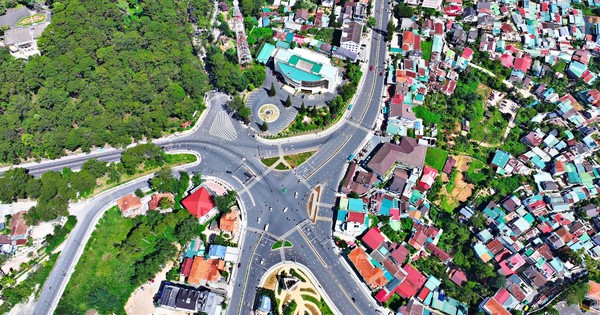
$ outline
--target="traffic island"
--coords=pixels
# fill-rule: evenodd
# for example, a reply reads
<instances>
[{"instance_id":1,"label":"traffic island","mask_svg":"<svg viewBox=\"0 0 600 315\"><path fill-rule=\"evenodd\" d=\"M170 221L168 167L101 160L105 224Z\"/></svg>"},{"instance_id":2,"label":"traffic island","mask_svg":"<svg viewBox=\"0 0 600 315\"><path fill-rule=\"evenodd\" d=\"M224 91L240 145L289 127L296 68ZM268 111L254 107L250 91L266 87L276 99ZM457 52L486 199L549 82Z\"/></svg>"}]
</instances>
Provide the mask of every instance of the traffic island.
<instances>
[{"instance_id":1,"label":"traffic island","mask_svg":"<svg viewBox=\"0 0 600 315\"><path fill-rule=\"evenodd\" d=\"M316 222L318 215L318 203L319 205L321 195L322 187L321 185L317 185L310 195L308 205L308 210L307 208L309 218L313 224Z\"/></svg>"},{"instance_id":2,"label":"traffic island","mask_svg":"<svg viewBox=\"0 0 600 315\"><path fill-rule=\"evenodd\" d=\"M278 241L276 241L272 246L271 250L275 250L279 249L283 247L284 249L287 248L292 248L293 246L293 245L290 241L284 240L286 241L280 240Z\"/></svg>"}]
</instances>

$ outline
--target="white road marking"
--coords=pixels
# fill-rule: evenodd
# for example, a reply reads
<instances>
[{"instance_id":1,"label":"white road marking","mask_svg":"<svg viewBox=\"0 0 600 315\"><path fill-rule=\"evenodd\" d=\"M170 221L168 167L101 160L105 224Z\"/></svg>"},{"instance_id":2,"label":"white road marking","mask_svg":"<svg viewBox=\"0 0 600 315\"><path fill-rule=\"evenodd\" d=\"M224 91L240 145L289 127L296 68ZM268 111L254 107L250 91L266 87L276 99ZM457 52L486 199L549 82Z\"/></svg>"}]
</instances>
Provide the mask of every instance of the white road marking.
<instances>
[{"instance_id":1,"label":"white road marking","mask_svg":"<svg viewBox=\"0 0 600 315\"><path fill-rule=\"evenodd\" d=\"M210 128L209 133L214 136L222 138L226 140L232 141L237 138L237 134L230 118L225 111L219 111L216 115Z\"/></svg>"}]
</instances>

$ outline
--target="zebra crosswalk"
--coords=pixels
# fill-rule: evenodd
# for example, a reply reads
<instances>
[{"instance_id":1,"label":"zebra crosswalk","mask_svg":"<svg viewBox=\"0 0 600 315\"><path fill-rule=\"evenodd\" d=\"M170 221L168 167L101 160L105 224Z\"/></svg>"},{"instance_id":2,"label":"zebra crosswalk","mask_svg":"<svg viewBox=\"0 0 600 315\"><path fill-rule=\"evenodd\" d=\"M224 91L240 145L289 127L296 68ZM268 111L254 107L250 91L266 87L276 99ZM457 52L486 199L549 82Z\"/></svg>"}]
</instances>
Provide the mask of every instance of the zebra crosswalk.
<instances>
[{"instance_id":1,"label":"zebra crosswalk","mask_svg":"<svg viewBox=\"0 0 600 315\"><path fill-rule=\"evenodd\" d=\"M232 123L231 119L225 111L221 111L216 114L215 120L214 119L209 132L212 135L230 141L234 141L237 137L237 133Z\"/></svg>"}]
</instances>

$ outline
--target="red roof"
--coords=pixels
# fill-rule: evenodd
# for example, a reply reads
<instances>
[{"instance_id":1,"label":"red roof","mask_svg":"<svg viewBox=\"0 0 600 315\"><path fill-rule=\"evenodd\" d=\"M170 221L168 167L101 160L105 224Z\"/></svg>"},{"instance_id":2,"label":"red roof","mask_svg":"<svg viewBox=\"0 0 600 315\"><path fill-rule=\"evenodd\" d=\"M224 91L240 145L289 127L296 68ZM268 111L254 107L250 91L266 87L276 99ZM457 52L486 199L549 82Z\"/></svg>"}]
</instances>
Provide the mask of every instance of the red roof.
<instances>
[{"instance_id":1,"label":"red roof","mask_svg":"<svg viewBox=\"0 0 600 315\"><path fill-rule=\"evenodd\" d=\"M467 281L467 277L465 273L461 270L460 269L456 269L451 273L451 277L450 280L459 286L460 286Z\"/></svg>"},{"instance_id":2,"label":"red roof","mask_svg":"<svg viewBox=\"0 0 600 315\"><path fill-rule=\"evenodd\" d=\"M503 303L510 297L510 293L505 289L504 288L500 288L498 292L496 293L494 297L498 302L502 304Z\"/></svg>"},{"instance_id":3,"label":"red roof","mask_svg":"<svg viewBox=\"0 0 600 315\"><path fill-rule=\"evenodd\" d=\"M449 254L448 254L444 251L432 243L428 243L426 246L427 250L428 250L435 256L439 258L442 262L446 263L450 258Z\"/></svg>"},{"instance_id":4,"label":"red roof","mask_svg":"<svg viewBox=\"0 0 600 315\"><path fill-rule=\"evenodd\" d=\"M518 58L516 58L514 65L514 69L517 70L519 70L525 73L528 71L531 66L532 62L531 58L527 56L526 57Z\"/></svg>"},{"instance_id":5,"label":"red roof","mask_svg":"<svg viewBox=\"0 0 600 315\"><path fill-rule=\"evenodd\" d=\"M395 291L388 292L384 289L380 289L380 290L375 296L375 298L378 302L383 303L384 303L388 301Z\"/></svg>"},{"instance_id":6,"label":"red roof","mask_svg":"<svg viewBox=\"0 0 600 315\"><path fill-rule=\"evenodd\" d=\"M426 287L424 287L419 294L418 297L419 300L424 301L427 297L427 296L430 292L430 290Z\"/></svg>"},{"instance_id":7,"label":"red roof","mask_svg":"<svg viewBox=\"0 0 600 315\"><path fill-rule=\"evenodd\" d=\"M182 200L182 204L190 213L192 215L198 218L202 217L209 213L215 206L215 204L211 195L205 187L201 187L201 188L195 191L194 193Z\"/></svg>"},{"instance_id":8,"label":"red roof","mask_svg":"<svg viewBox=\"0 0 600 315\"><path fill-rule=\"evenodd\" d=\"M392 220L398 221L399 220L399 216L400 212L399 208L391 208L390 211L390 215Z\"/></svg>"},{"instance_id":9,"label":"red roof","mask_svg":"<svg viewBox=\"0 0 600 315\"><path fill-rule=\"evenodd\" d=\"M409 264L406 264L403 268L407 274L407 275L403 282L399 286L396 291L399 295L406 299L411 297L415 295L420 288L425 284L426 278L417 270Z\"/></svg>"},{"instance_id":10,"label":"red roof","mask_svg":"<svg viewBox=\"0 0 600 315\"><path fill-rule=\"evenodd\" d=\"M181 267L181 274L182 274L186 277L188 277L190 273L192 266L193 262L192 258L186 257L188 258L185 258Z\"/></svg>"},{"instance_id":11,"label":"red roof","mask_svg":"<svg viewBox=\"0 0 600 315\"><path fill-rule=\"evenodd\" d=\"M493 298L489 298L482 307L486 312L487 314L498 315L510 315L510 311L509 313L497 300Z\"/></svg>"},{"instance_id":12,"label":"red roof","mask_svg":"<svg viewBox=\"0 0 600 315\"><path fill-rule=\"evenodd\" d=\"M393 250L391 254L391 255L396 261L396 263L400 265L401 264L404 262L409 255L410 253L407 248L402 245L399 245L399 247Z\"/></svg>"},{"instance_id":13,"label":"red roof","mask_svg":"<svg viewBox=\"0 0 600 315\"><path fill-rule=\"evenodd\" d=\"M365 215L364 213L356 212L349 212L347 219L347 222L355 222L361 224L363 224L365 221Z\"/></svg>"},{"instance_id":14,"label":"red roof","mask_svg":"<svg viewBox=\"0 0 600 315\"><path fill-rule=\"evenodd\" d=\"M384 241L384 237L383 236L378 228L371 228L362 238L362 242L370 248L374 250L375 249Z\"/></svg>"},{"instance_id":15,"label":"red roof","mask_svg":"<svg viewBox=\"0 0 600 315\"><path fill-rule=\"evenodd\" d=\"M463 58L469 60L472 58L473 54L473 50L470 48L468 47L464 49L462 55Z\"/></svg>"}]
</instances>

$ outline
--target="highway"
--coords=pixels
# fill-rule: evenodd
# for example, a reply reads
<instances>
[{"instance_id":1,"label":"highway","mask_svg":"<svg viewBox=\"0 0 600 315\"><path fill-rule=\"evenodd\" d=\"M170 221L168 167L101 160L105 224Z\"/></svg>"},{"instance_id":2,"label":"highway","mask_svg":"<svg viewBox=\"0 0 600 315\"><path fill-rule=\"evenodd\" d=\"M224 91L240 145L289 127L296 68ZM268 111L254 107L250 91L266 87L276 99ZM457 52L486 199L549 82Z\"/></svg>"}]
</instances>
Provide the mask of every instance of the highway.
<instances>
[{"instance_id":1,"label":"highway","mask_svg":"<svg viewBox=\"0 0 600 315\"><path fill-rule=\"evenodd\" d=\"M235 189L246 209L245 217L247 229L240 255L241 266L238 270L234 285L233 299L228 302L228 314L250 314L255 298L255 290L264 271L282 261L295 261L303 264L311 269L328 295L343 314L374 314L377 307L364 288L347 270L343 259L334 248L332 237L332 210L339 184L345 170L347 157L360 150L379 116L385 77L378 74L385 69L386 44L384 34L388 21L386 13L378 18L371 39L368 68L372 65L376 70L363 72L363 84L359 87L352 111L334 131L325 136L294 138L283 141L259 141L253 130L237 122L213 124L216 118L224 120L222 106L230 97L218 93L210 96L210 108L198 127L191 133L154 141L168 151L185 150L199 154L202 160L197 164L184 167L189 173L198 170L203 174L220 178ZM65 246L36 303L34 314L50 314L54 311L88 239L102 213L121 196L147 186L147 181L143 180L124 185L88 200L88 205L78 215L79 221L67 240ZM21 165L35 175L65 167L78 169L83 162L91 158L107 161L118 161L122 150L109 149L82 156L72 156L57 160ZM261 158L317 149L316 154L305 163L291 171L279 171L268 168L260 162ZM311 191L317 185L323 185L318 221L314 225L307 220L306 204ZM283 237L295 245L290 249L271 251L272 242ZM386 0L378 0L374 2L374 12L388 12L389 6ZM263 232L266 224L270 224L268 233ZM244 173L252 173L254 177L248 178Z\"/></svg>"}]
</instances>

